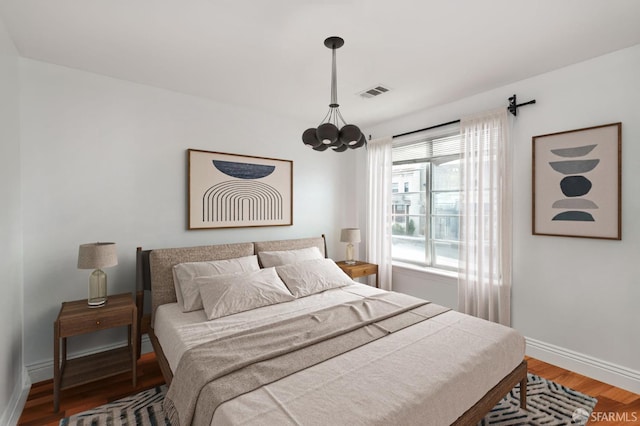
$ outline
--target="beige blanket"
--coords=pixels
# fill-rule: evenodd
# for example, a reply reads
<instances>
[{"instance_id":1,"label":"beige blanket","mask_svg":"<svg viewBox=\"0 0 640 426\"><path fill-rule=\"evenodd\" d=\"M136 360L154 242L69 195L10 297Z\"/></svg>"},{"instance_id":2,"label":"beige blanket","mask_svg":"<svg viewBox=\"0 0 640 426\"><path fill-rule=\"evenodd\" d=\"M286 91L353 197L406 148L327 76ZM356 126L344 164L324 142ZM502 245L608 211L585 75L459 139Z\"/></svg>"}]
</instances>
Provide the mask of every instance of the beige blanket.
<instances>
[{"instance_id":1,"label":"beige blanket","mask_svg":"<svg viewBox=\"0 0 640 426\"><path fill-rule=\"evenodd\" d=\"M204 424L209 425L216 407L226 401L353 349L391 333L449 310L400 293L385 293L288 319L268 326L242 332L199 345L185 353L179 364L164 404L165 411L174 425Z\"/></svg>"}]
</instances>

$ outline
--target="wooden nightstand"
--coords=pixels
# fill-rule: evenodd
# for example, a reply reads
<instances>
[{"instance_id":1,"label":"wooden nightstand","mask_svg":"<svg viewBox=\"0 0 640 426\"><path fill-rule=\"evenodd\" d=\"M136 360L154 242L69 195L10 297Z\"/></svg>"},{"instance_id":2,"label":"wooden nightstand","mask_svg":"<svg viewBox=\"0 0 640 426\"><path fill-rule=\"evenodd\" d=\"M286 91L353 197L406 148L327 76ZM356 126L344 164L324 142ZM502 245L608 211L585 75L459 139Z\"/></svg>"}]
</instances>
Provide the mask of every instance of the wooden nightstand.
<instances>
[{"instance_id":1,"label":"wooden nightstand","mask_svg":"<svg viewBox=\"0 0 640 426\"><path fill-rule=\"evenodd\" d=\"M60 390L84 384L125 372L131 371L133 386L136 386L137 374L136 369L137 337L137 309L131 293L109 296L106 305L96 308L88 307L86 299L69 302L63 302L58 316L54 324L54 411L59 412ZM121 326L128 326L128 342L127 346L82 357L67 360L67 338L78 335Z\"/></svg>"},{"instance_id":2,"label":"wooden nightstand","mask_svg":"<svg viewBox=\"0 0 640 426\"><path fill-rule=\"evenodd\" d=\"M353 279L374 274L376 275L376 281L375 285L377 289L379 286L378 265L365 262L358 261L354 264L346 264L345 261L340 261L336 263L347 275Z\"/></svg>"}]
</instances>

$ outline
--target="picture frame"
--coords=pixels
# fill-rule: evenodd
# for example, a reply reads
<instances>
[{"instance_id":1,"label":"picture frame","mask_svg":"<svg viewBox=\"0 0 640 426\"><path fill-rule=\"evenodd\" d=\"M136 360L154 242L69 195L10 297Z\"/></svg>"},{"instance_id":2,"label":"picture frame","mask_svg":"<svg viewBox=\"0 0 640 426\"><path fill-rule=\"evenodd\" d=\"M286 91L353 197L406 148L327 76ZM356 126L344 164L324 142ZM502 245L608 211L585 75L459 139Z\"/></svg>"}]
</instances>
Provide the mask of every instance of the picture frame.
<instances>
[{"instance_id":1,"label":"picture frame","mask_svg":"<svg viewBox=\"0 0 640 426\"><path fill-rule=\"evenodd\" d=\"M292 198L293 190L293 161L280 159L214 152L188 148L188 230L249 227L280 226L291 226L293 222Z\"/></svg>"},{"instance_id":2,"label":"picture frame","mask_svg":"<svg viewBox=\"0 0 640 426\"><path fill-rule=\"evenodd\" d=\"M622 239L621 218L621 170L622 122L608 124L532 137L532 235L543 235L618 240Z\"/></svg>"}]
</instances>

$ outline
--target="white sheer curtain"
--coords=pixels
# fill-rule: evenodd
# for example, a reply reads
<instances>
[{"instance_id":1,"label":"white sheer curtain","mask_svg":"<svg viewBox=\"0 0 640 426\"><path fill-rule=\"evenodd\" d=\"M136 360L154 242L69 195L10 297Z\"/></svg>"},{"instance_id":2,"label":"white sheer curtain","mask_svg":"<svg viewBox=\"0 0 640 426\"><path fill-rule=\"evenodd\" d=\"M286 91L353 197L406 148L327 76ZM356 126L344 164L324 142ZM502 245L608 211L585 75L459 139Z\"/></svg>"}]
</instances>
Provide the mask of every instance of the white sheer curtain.
<instances>
[{"instance_id":1,"label":"white sheer curtain","mask_svg":"<svg viewBox=\"0 0 640 426\"><path fill-rule=\"evenodd\" d=\"M506 325L510 325L510 307L512 248L511 231L512 225L511 160L508 133L508 118L506 108L496 110L470 117L461 120L462 160L462 186L460 266L458 289L458 311Z\"/></svg>"},{"instance_id":2,"label":"white sheer curtain","mask_svg":"<svg viewBox=\"0 0 640 426\"><path fill-rule=\"evenodd\" d=\"M367 235L366 253L368 262L377 264L380 288L387 290L392 290L391 239L391 208L392 164L392 138L388 137L370 141L367 146Z\"/></svg>"}]
</instances>

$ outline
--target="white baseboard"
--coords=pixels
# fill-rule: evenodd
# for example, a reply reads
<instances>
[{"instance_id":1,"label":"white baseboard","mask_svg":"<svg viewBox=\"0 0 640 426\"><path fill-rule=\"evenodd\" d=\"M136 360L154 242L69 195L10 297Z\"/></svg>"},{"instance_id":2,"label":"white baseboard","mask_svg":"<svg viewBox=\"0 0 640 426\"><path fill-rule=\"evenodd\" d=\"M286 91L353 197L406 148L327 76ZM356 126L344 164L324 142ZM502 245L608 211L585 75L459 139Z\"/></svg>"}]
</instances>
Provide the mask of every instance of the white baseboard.
<instances>
[{"instance_id":1,"label":"white baseboard","mask_svg":"<svg viewBox=\"0 0 640 426\"><path fill-rule=\"evenodd\" d=\"M527 347L526 354L534 358L606 383L629 391L635 393L640 394L640 372L579 353L560 347L530 338L526 338Z\"/></svg>"},{"instance_id":2,"label":"white baseboard","mask_svg":"<svg viewBox=\"0 0 640 426\"><path fill-rule=\"evenodd\" d=\"M53 360L49 359L41 362L31 364L26 366L32 384L53 378ZM69 358L79 357L117 348L122 346L127 343L123 341L106 346L104 346L79 353L70 354ZM147 334L142 336L141 343L141 352L142 354L154 351Z\"/></svg>"},{"instance_id":3,"label":"white baseboard","mask_svg":"<svg viewBox=\"0 0 640 426\"><path fill-rule=\"evenodd\" d=\"M21 382L17 384L12 395L11 399L8 403L3 413L0 413L0 425L17 425L27 399L31 385L28 374L26 369L23 369L22 378Z\"/></svg>"}]
</instances>

